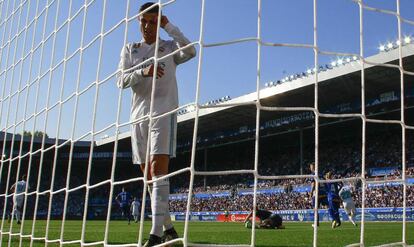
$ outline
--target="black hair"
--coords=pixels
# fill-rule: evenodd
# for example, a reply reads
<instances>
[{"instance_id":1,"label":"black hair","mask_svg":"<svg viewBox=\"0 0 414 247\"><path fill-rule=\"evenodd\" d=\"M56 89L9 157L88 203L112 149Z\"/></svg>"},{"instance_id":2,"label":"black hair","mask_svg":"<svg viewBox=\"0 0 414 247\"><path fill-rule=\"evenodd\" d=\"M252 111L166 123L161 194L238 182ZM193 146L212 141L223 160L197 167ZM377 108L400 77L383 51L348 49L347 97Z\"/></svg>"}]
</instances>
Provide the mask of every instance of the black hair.
<instances>
[{"instance_id":1,"label":"black hair","mask_svg":"<svg viewBox=\"0 0 414 247\"><path fill-rule=\"evenodd\" d=\"M147 12L145 13L154 13L158 14L159 10L159 6L154 3L155 2L149 2L145 3L140 7L139 12L142 12L146 10L146 9L149 9ZM153 5L157 5L156 6L152 7ZM149 8L152 8L150 9Z\"/></svg>"},{"instance_id":2,"label":"black hair","mask_svg":"<svg viewBox=\"0 0 414 247\"><path fill-rule=\"evenodd\" d=\"M326 176L329 172L330 175L333 175L333 170L329 169L325 169L327 170L324 170L323 174Z\"/></svg>"}]
</instances>

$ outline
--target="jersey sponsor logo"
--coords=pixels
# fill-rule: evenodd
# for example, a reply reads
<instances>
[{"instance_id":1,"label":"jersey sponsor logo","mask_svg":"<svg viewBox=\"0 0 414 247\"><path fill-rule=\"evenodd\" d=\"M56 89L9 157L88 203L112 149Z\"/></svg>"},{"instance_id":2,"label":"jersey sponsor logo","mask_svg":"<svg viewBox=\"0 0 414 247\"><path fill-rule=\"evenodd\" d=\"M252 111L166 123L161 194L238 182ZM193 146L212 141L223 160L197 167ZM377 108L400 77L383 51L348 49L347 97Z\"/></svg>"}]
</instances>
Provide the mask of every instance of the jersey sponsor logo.
<instances>
[{"instance_id":1,"label":"jersey sponsor logo","mask_svg":"<svg viewBox=\"0 0 414 247\"><path fill-rule=\"evenodd\" d=\"M243 222L245 219L247 215L245 214L231 214L230 216L230 220L233 222ZM227 217L223 214L220 214L217 218L218 221L225 221Z\"/></svg>"},{"instance_id":2,"label":"jersey sponsor logo","mask_svg":"<svg viewBox=\"0 0 414 247\"><path fill-rule=\"evenodd\" d=\"M132 49L131 53L138 53L138 48L142 45L139 43L134 43L132 47Z\"/></svg>"},{"instance_id":3,"label":"jersey sponsor logo","mask_svg":"<svg viewBox=\"0 0 414 247\"><path fill-rule=\"evenodd\" d=\"M138 69L141 69L146 68L152 65L153 63L154 65L154 61L152 60L142 65L138 66ZM166 66L165 62L158 62L158 66L164 69ZM145 61L153 57L144 57L143 56L142 61Z\"/></svg>"},{"instance_id":4,"label":"jersey sponsor logo","mask_svg":"<svg viewBox=\"0 0 414 247\"><path fill-rule=\"evenodd\" d=\"M133 49L136 49L140 47L141 45L141 43L134 43L133 45Z\"/></svg>"}]
</instances>

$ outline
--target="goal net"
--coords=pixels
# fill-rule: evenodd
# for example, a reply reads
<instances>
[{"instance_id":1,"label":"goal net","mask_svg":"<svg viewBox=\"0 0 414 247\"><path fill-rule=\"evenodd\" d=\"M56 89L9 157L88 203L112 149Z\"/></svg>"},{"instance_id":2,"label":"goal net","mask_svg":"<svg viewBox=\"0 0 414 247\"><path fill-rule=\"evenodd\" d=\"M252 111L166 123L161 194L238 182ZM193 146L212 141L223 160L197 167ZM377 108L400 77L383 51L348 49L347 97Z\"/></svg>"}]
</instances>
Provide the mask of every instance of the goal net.
<instances>
[{"instance_id":1,"label":"goal net","mask_svg":"<svg viewBox=\"0 0 414 247\"><path fill-rule=\"evenodd\" d=\"M326 1L306 1L305 7L308 18L301 41L295 42L294 30L282 33L279 39L269 34L273 22L287 22L291 20L276 19L269 12L283 11L288 1L254 1L254 10L245 19L255 24L243 26L250 34L239 36L239 26L227 26L233 21L224 14L252 7L243 2L160 0L155 3L172 20L179 19L184 34L189 33L191 43L165 55L159 55L160 39L155 40L155 55L127 70L118 70L119 54L124 46L140 40L139 7L146 1L90 0L0 0L0 138L1 156L0 179L0 246L142 246L148 237L148 225L145 220L151 216L149 188L154 182L168 178L177 186L170 205L171 213L176 210L183 223L180 237L164 244L182 244L186 246L254 246L258 243L257 222L252 220L249 242L225 244L193 239L191 233L195 211L232 211L232 206L196 208L195 204L204 202L201 196L207 194L210 199L222 197L239 202L246 202L246 206L233 207L245 216L251 211L256 219L256 210L283 198L278 196L275 188L283 188L284 192L302 188L298 183L315 183L315 202L309 194L289 195L307 207L312 223L316 226L320 191L328 183L357 184L359 241L347 244L353 246L371 245L366 236L367 207L399 207L397 220L402 223L400 240L381 243L387 246L407 245L409 213L407 209L413 181L408 178L412 153L410 139L414 129L409 112L412 85L407 86L414 75L413 65L414 48L412 38L403 30L413 30L414 23L406 12L413 4L396 0L393 8L371 5L372 1L354 0L342 1L353 8L353 16L355 52L344 52L342 48L321 42L327 31L320 18L332 10L326 8ZM193 46L197 49L197 57L177 71L177 81L187 81L179 86L180 106L160 116L146 115L139 119L130 119L131 91L118 89L116 85L117 75L130 72L151 61L157 66L170 57ZM161 117L178 115L179 135L177 159L181 166L171 167L168 175L149 180L131 161L130 126L134 124L151 124ZM330 126L346 131L341 124L348 120L357 121L359 125L352 125L360 134L351 148L359 153L352 162L359 165L348 176L325 179L320 176L324 171L336 169L324 159L336 151L328 148L322 132ZM370 168L373 151L369 148L387 140L376 139L377 132L369 132L374 125L381 125L385 134L391 125L398 138L391 147L396 150L394 167L398 172L377 176L374 180ZM137 224L129 229L134 235L130 240L115 236L117 226L113 222L123 217L118 209L117 196L123 187L128 188L140 203ZM272 157L262 160L262 153L273 154L267 145L279 145L265 138L293 132L296 128L300 142L299 166L274 171L263 163L291 162L289 148L282 145ZM365 16L374 14L383 15L391 21L395 40L381 44L377 55L367 48L364 42L371 42L366 31ZM210 166L206 147L222 148L211 155L226 155L245 140L250 141L236 159L250 159L249 165ZM250 93L233 99L228 96L207 102L222 88L211 81L231 78L228 74L239 74L237 79L254 81L250 89L240 89L243 85L232 85L235 92ZM301 72L290 75L285 71L269 77L269 71L289 69L268 68L269 54L276 55L288 65L291 50L308 58L307 63L297 60L293 64L306 68ZM398 186L398 197L388 204L367 204L375 195L376 186ZM240 61L231 57L233 47L239 44L255 48L244 65L237 69L230 67ZM312 246L321 244L318 227L313 227ZM328 96L344 99L333 111L328 106L331 102ZM349 90L358 103L347 103L346 93L333 90ZM381 114L388 110L380 104L392 102L392 118ZM218 183L214 193L205 188L214 177ZM208 36L215 32L227 38L212 41ZM375 102L373 88L382 88L381 97ZM158 23L156 37L168 39ZM392 87L379 77L397 78ZM213 5L222 12L213 16L209 11ZM315 171L309 172L306 162L315 163ZM214 31L205 29L208 21L214 22ZM338 77L338 88L327 83ZM288 126L277 134L271 131L281 126ZM235 186L249 177L249 185ZM284 206L268 209L280 213ZM18 193L20 180L27 183ZM310 144L304 147L302 142L307 136ZM149 146L146 151L146 162L150 161ZM237 218L239 214L229 212L229 218ZM278 75L282 79L263 82ZM224 66L218 69L212 67L215 62ZM345 86L347 80L352 80L353 86ZM266 193L263 187L271 187L272 191ZM229 134L234 125L238 131ZM153 89L157 80L153 75ZM214 131L220 133L207 138ZM306 153L311 153L311 157L302 157ZM249 72L250 78L243 78Z\"/></svg>"}]
</instances>

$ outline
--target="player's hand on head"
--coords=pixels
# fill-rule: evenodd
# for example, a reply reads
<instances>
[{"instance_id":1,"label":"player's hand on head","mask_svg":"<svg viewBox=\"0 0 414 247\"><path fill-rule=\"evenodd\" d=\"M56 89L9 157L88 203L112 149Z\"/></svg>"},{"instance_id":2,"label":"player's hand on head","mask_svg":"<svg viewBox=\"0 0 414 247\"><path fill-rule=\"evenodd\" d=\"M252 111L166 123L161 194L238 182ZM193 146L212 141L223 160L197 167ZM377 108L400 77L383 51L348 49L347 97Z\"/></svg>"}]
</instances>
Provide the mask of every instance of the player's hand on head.
<instances>
[{"instance_id":1,"label":"player's hand on head","mask_svg":"<svg viewBox=\"0 0 414 247\"><path fill-rule=\"evenodd\" d=\"M162 28L166 28L165 27L169 22L169 21L167 17L163 15L161 18L161 22L160 25Z\"/></svg>"},{"instance_id":2,"label":"player's hand on head","mask_svg":"<svg viewBox=\"0 0 414 247\"><path fill-rule=\"evenodd\" d=\"M152 77L154 74L154 70L155 68L154 64L151 64L150 66L144 69L143 70L142 75L145 77ZM157 74L157 79L162 78L164 74L164 69L159 66L158 65Z\"/></svg>"}]
</instances>

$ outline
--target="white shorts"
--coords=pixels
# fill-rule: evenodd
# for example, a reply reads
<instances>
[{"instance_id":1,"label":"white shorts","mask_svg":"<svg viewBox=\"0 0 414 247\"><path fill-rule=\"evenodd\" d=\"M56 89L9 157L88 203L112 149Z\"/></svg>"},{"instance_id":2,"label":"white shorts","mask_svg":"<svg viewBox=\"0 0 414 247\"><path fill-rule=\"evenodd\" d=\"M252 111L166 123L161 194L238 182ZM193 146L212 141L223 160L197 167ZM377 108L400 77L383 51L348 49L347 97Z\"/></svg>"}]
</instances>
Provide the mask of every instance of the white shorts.
<instances>
[{"instance_id":1,"label":"white shorts","mask_svg":"<svg viewBox=\"0 0 414 247\"><path fill-rule=\"evenodd\" d=\"M175 113L170 115L153 120L153 126L151 130L150 145L150 155L159 154L165 154L171 157L175 157L176 153L176 144L177 122L177 117ZM146 156L148 136L148 121L147 121L136 124L133 124L131 130L132 157L134 164L144 164L146 160Z\"/></svg>"},{"instance_id":2,"label":"white shorts","mask_svg":"<svg viewBox=\"0 0 414 247\"><path fill-rule=\"evenodd\" d=\"M344 209L347 214L349 215L352 214L350 213L355 214L356 211L354 202L352 201L344 201L343 204Z\"/></svg>"},{"instance_id":3,"label":"white shorts","mask_svg":"<svg viewBox=\"0 0 414 247\"><path fill-rule=\"evenodd\" d=\"M22 194L20 195L15 195L13 199L13 203L14 207L21 208L23 207L24 201L24 195Z\"/></svg>"}]
</instances>

